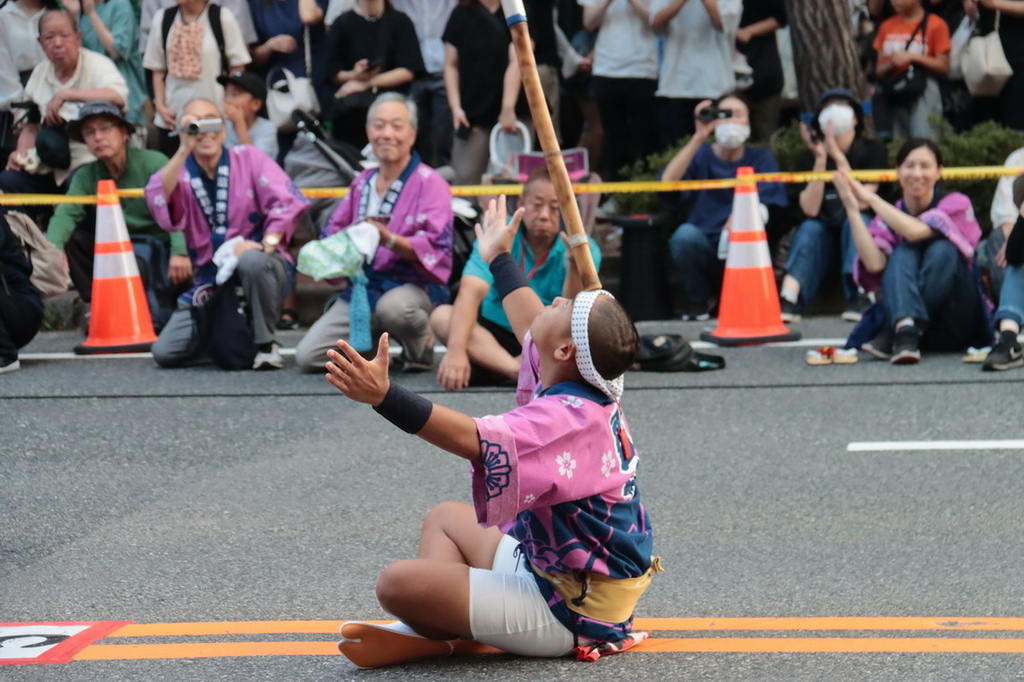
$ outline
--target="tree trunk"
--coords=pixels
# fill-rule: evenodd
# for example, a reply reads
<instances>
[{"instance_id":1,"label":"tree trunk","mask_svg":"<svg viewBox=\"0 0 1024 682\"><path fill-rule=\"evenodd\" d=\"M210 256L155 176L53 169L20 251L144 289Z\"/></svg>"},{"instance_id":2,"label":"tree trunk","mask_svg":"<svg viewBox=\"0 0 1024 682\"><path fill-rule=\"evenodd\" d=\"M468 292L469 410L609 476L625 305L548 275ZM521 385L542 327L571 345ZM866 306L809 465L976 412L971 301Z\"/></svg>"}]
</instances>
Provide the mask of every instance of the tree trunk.
<instances>
[{"instance_id":1,"label":"tree trunk","mask_svg":"<svg viewBox=\"0 0 1024 682\"><path fill-rule=\"evenodd\" d=\"M830 88L840 86L848 88L863 101L867 99L870 91L859 60L858 50L853 37L849 4L848 0L786 0L786 6L791 33L800 107L802 111L813 112L816 108L820 94Z\"/></svg>"}]
</instances>

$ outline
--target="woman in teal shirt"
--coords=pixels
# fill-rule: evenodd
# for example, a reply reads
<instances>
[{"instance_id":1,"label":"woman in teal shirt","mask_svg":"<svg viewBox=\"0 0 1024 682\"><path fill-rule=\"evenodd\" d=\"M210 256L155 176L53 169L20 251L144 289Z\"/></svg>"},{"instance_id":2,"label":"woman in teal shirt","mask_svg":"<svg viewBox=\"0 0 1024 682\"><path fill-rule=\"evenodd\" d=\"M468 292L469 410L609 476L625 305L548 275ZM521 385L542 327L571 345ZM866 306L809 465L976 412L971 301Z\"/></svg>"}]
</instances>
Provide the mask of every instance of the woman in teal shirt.
<instances>
[{"instance_id":1,"label":"woman in teal shirt","mask_svg":"<svg viewBox=\"0 0 1024 682\"><path fill-rule=\"evenodd\" d=\"M138 52L139 36L139 20L129 0L64 0L64 4L79 22L82 39L82 47L104 55L113 60L129 88L126 117L132 124L145 125L144 103L148 99L142 64L142 55Z\"/></svg>"}]
</instances>

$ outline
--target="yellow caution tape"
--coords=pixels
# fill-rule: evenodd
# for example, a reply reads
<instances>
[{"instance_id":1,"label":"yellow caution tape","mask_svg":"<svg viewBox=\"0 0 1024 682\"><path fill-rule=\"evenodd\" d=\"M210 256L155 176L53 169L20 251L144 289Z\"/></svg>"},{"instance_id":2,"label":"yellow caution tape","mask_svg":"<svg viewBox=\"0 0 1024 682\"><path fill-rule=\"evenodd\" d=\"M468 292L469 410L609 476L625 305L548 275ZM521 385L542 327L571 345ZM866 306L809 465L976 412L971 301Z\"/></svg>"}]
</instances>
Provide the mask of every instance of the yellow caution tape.
<instances>
[{"instance_id":1,"label":"yellow caution tape","mask_svg":"<svg viewBox=\"0 0 1024 682\"><path fill-rule=\"evenodd\" d=\"M610 193L667 192L724 189L733 188L739 184L753 182L774 182L788 184L831 180L833 171L812 172L784 172L755 174L742 180L735 178L712 180L618 182L572 184L575 194ZM73 196L42 194L0 194L0 205L12 206L74 204L96 204L96 196ZM943 180L979 180L1024 174L1024 167L983 166L977 167L943 168L942 175ZM517 195L522 193L522 184L496 185L455 186L451 188L453 196L469 197L474 196ZM897 181L897 170L859 170L850 172L855 179L870 183L893 182ZM302 193L309 198L337 198L347 194L348 188L302 188ZM143 188L117 190L120 198L143 198Z\"/></svg>"}]
</instances>

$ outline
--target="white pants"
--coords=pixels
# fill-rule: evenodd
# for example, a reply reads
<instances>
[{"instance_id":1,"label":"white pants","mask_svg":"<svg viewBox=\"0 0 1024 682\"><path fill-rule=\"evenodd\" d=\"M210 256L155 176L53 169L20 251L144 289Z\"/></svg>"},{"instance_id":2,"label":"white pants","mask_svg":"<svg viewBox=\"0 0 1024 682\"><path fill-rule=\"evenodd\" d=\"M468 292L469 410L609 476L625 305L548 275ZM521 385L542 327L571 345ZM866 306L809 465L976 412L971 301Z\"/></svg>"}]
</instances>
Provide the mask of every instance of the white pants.
<instances>
[{"instance_id":1,"label":"white pants","mask_svg":"<svg viewBox=\"0 0 1024 682\"><path fill-rule=\"evenodd\" d=\"M549 608L537 585L535 576L525 557L517 553L518 541L505 535L496 550L492 570L470 568L470 627L475 640L515 655L539 657L556 657L568 654L574 646L573 634L557 620Z\"/></svg>"}]
</instances>

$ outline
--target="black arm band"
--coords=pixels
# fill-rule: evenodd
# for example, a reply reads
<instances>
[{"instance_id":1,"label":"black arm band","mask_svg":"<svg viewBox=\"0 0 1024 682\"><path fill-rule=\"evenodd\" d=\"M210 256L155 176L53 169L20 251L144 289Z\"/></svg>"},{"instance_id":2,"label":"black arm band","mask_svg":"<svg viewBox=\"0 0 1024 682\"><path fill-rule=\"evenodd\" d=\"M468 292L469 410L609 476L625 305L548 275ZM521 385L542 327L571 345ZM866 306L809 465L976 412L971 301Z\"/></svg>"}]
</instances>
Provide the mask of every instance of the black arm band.
<instances>
[{"instance_id":1,"label":"black arm band","mask_svg":"<svg viewBox=\"0 0 1024 682\"><path fill-rule=\"evenodd\" d=\"M509 253L503 253L492 260L489 267L494 280L494 284L500 301L519 288L528 287L528 283L522 271Z\"/></svg>"},{"instance_id":2,"label":"black arm band","mask_svg":"<svg viewBox=\"0 0 1024 682\"><path fill-rule=\"evenodd\" d=\"M372 407L375 411L396 426L409 434L416 434L425 426L432 412L433 402L399 385L392 383L384 399L380 405Z\"/></svg>"}]
</instances>

